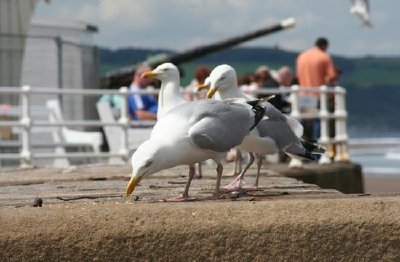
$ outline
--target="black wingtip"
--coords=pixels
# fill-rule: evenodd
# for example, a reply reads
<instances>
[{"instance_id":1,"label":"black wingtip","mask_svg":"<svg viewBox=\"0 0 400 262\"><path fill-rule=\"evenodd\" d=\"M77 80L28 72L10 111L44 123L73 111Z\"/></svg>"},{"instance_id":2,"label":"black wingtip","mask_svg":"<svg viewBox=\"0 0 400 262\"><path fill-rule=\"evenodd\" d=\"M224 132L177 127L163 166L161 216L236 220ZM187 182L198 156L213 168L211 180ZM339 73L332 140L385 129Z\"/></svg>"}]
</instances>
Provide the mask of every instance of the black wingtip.
<instances>
[{"instance_id":1,"label":"black wingtip","mask_svg":"<svg viewBox=\"0 0 400 262\"><path fill-rule=\"evenodd\" d=\"M322 147L316 143L307 141L303 139L302 138L301 142L303 146L306 150L312 154L322 154L326 152L326 149Z\"/></svg>"},{"instance_id":2,"label":"black wingtip","mask_svg":"<svg viewBox=\"0 0 400 262\"><path fill-rule=\"evenodd\" d=\"M252 109L255 115L255 122L253 126L251 128L250 126L250 131L256 127L257 125L261 120L264 117L266 108L258 103L261 100L254 100L250 101L247 101L248 104L252 106Z\"/></svg>"}]
</instances>

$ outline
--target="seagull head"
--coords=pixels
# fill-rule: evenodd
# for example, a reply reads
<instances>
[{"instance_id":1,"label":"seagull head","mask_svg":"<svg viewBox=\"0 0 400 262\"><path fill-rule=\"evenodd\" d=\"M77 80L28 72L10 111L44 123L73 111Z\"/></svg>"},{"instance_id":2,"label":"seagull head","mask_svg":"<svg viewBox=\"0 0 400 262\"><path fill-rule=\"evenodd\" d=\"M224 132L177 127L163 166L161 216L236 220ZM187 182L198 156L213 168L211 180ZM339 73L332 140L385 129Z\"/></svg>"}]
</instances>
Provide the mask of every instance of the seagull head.
<instances>
[{"instance_id":1,"label":"seagull head","mask_svg":"<svg viewBox=\"0 0 400 262\"><path fill-rule=\"evenodd\" d=\"M209 76L205 78L204 83L198 86L196 92L198 92L205 89L209 89L210 85L210 78Z\"/></svg>"},{"instance_id":2,"label":"seagull head","mask_svg":"<svg viewBox=\"0 0 400 262\"><path fill-rule=\"evenodd\" d=\"M159 154L160 149L157 143L153 143L150 139L141 144L138 148L134 153L131 158L132 172L130 180L126 188L125 196L127 197L132 194L135 188L139 183L144 176L147 176L156 173L163 168L159 166L161 162L159 158Z\"/></svg>"},{"instance_id":3,"label":"seagull head","mask_svg":"<svg viewBox=\"0 0 400 262\"><path fill-rule=\"evenodd\" d=\"M207 98L211 98L217 91L222 92L224 92L232 88L237 88L237 77L235 69L229 65L223 64L224 65L220 65L213 69L207 81L207 83L209 86L209 90L207 94Z\"/></svg>"},{"instance_id":4,"label":"seagull head","mask_svg":"<svg viewBox=\"0 0 400 262\"><path fill-rule=\"evenodd\" d=\"M179 81L180 77L178 68L173 64L171 63L163 63L151 71L145 72L141 75L143 79L144 78L154 78L158 79L162 81Z\"/></svg>"}]
</instances>

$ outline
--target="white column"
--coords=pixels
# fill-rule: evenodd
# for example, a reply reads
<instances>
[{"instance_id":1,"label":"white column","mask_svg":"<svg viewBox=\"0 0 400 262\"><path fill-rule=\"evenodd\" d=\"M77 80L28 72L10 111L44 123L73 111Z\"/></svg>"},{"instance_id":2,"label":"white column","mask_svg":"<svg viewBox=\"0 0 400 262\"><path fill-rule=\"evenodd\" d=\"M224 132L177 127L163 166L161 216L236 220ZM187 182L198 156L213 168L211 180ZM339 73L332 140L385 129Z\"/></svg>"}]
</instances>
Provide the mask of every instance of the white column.
<instances>
[{"instance_id":1,"label":"white column","mask_svg":"<svg viewBox=\"0 0 400 262\"><path fill-rule=\"evenodd\" d=\"M128 88L124 86L119 89L120 94L122 99L120 100L122 101L121 108L120 117L118 121L122 124L122 130L121 143L120 152L119 152L125 161L128 161L129 154L128 145L128 131L129 125L128 104Z\"/></svg>"},{"instance_id":2,"label":"white column","mask_svg":"<svg viewBox=\"0 0 400 262\"><path fill-rule=\"evenodd\" d=\"M22 114L20 120L22 126L21 141L22 145L20 153L21 157L21 161L20 166L24 168L31 166L32 155L31 148L31 140L30 133L32 121L30 117L30 104L31 86L22 86L21 100Z\"/></svg>"},{"instance_id":3,"label":"white column","mask_svg":"<svg viewBox=\"0 0 400 262\"><path fill-rule=\"evenodd\" d=\"M298 95L299 91L299 87L298 85L294 85L290 87L291 89L290 99L291 105L291 111L290 116L299 120L300 118L299 101Z\"/></svg>"},{"instance_id":4,"label":"white column","mask_svg":"<svg viewBox=\"0 0 400 262\"><path fill-rule=\"evenodd\" d=\"M329 143L329 126L328 124L329 116L327 98L328 87L324 85L320 87L320 107L319 111L320 125L320 135L319 142L327 147ZM324 164L331 163L331 161L328 154L326 153L322 155L319 161L320 164Z\"/></svg>"},{"instance_id":5,"label":"white column","mask_svg":"<svg viewBox=\"0 0 400 262\"><path fill-rule=\"evenodd\" d=\"M301 120L301 115L299 107L299 86L297 85L293 85L290 87L291 91L290 97L291 107L291 111L290 116L298 120ZM294 158L292 158L289 164L289 167L293 168L298 167L302 167L303 165L302 161Z\"/></svg>"},{"instance_id":6,"label":"white column","mask_svg":"<svg viewBox=\"0 0 400 262\"><path fill-rule=\"evenodd\" d=\"M345 103L345 96L346 92L345 89L339 86L335 86L335 109L334 114L336 122L335 125L335 140L338 142L336 147L337 153L334 161L349 161L349 156L347 150L347 145L348 139L347 128L346 124L348 115L346 110Z\"/></svg>"}]
</instances>

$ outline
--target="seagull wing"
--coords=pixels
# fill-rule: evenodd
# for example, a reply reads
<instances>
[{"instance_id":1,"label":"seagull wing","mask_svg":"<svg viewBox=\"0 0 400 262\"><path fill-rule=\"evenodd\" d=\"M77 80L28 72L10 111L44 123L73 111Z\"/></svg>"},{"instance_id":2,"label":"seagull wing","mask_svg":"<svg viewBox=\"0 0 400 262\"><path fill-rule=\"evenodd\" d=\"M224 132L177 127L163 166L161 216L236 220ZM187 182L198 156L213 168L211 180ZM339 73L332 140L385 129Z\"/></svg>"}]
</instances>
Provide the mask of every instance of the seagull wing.
<instances>
[{"instance_id":1,"label":"seagull wing","mask_svg":"<svg viewBox=\"0 0 400 262\"><path fill-rule=\"evenodd\" d=\"M194 112L189 122L189 126L188 134L193 144L203 149L206 149L218 152L224 152L240 144L245 136L249 134L250 127L254 124L254 116L251 115L249 109L245 106L240 104L210 100L200 100L196 105Z\"/></svg>"},{"instance_id":2,"label":"seagull wing","mask_svg":"<svg viewBox=\"0 0 400 262\"><path fill-rule=\"evenodd\" d=\"M370 11L369 1L368 0L364 0L364 2L365 8L367 13L371 12Z\"/></svg>"}]
</instances>

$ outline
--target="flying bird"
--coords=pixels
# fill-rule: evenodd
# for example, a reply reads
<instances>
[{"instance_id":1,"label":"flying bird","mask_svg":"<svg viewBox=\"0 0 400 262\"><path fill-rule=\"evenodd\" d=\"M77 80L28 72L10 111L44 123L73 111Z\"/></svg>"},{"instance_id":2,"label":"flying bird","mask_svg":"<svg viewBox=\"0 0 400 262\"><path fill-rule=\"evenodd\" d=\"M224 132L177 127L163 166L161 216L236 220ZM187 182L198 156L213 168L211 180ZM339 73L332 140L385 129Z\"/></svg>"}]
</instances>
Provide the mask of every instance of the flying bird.
<instances>
[{"instance_id":1,"label":"flying bird","mask_svg":"<svg viewBox=\"0 0 400 262\"><path fill-rule=\"evenodd\" d=\"M187 200L190 184L194 174L194 164L205 160L212 159L217 163L217 178L214 195L218 196L223 168L221 160L229 149L239 145L264 115L264 108L253 101L248 103L242 99L235 99L220 101L205 99L184 103L168 111L154 126L150 139L144 142L134 153L131 160L132 168L131 178L126 188L126 198L130 195L143 177L153 174L159 171L181 165L189 165L189 176L183 194L174 200Z\"/></svg>"},{"instance_id":2,"label":"flying bird","mask_svg":"<svg viewBox=\"0 0 400 262\"><path fill-rule=\"evenodd\" d=\"M350 9L350 13L354 14L361 20L362 24L362 26L371 27L372 27L372 24L370 18L370 10L369 1L367 0L350 0L352 4L351 8Z\"/></svg>"}]
</instances>

